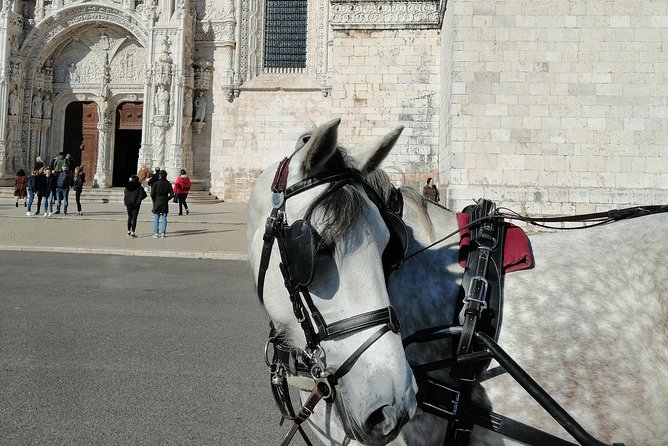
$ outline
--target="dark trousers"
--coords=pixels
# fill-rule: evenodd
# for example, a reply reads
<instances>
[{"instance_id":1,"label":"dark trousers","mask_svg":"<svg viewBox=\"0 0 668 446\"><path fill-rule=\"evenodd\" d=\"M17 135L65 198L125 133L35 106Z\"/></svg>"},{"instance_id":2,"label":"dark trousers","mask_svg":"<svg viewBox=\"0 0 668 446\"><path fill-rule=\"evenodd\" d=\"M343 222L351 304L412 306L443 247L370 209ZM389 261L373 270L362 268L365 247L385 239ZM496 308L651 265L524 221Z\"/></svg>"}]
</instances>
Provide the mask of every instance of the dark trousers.
<instances>
[{"instance_id":1,"label":"dark trousers","mask_svg":"<svg viewBox=\"0 0 668 446\"><path fill-rule=\"evenodd\" d=\"M179 204L179 214L180 216L183 212L183 208L188 209L187 202L186 204L186 199L188 194L177 194L176 196Z\"/></svg>"},{"instance_id":2,"label":"dark trousers","mask_svg":"<svg viewBox=\"0 0 668 446\"><path fill-rule=\"evenodd\" d=\"M75 198L77 207L77 211L80 212L82 211L81 203L80 201L82 190L80 189L76 190L75 191Z\"/></svg>"},{"instance_id":3,"label":"dark trousers","mask_svg":"<svg viewBox=\"0 0 668 446\"><path fill-rule=\"evenodd\" d=\"M129 207L127 207L128 220L127 223L127 230L133 232L135 232L136 227L137 223L137 220L140 209L140 207L133 208Z\"/></svg>"},{"instance_id":4,"label":"dark trousers","mask_svg":"<svg viewBox=\"0 0 668 446\"><path fill-rule=\"evenodd\" d=\"M38 193L37 196L37 208L36 213L39 214L41 209L42 200L43 196L42 195Z\"/></svg>"}]
</instances>

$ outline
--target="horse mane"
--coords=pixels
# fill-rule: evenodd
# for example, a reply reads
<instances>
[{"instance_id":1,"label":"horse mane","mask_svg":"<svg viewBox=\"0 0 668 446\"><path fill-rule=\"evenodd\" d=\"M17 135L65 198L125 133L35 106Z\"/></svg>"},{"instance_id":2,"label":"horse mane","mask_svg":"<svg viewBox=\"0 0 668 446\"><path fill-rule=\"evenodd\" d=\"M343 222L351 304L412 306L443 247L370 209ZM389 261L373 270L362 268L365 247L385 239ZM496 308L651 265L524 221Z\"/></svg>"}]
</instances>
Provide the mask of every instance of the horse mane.
<instances>
[{"instance_id":1,"label":"horse mane","mask_svg":"<svg viewBox=\"0 0 668 446\"><path fill-rule=\"evenodd\" d=\"M417 219L417 223L421 225L423 229L430 239L434 240L434 231L433 224L428 213L428 202L422 194L416 189L410 186L404 186L399 189L402 195L405 208L409 207L415 212ZM378 169L367 175L366 180L369 185L374 188L387 204L389 199L393 187L394 187L388 174L383 169Z\"/></svg>"},{"instance_id":2,"label":"horse mane","mask_svg":"<svg viewBox=\"0 0 668 446\"><path fill-rule=\"evenodd\" d=\"M318 244L318 250L332 250L337 241L350 231L360 216L363 202L356 189L350 185L345 185L330 192L326 192L313 208L311 213L316 214L323 223ZM339 147L337 153L329 160L327 169L338 169L352 166L345 149Z\"/></svg>"},{"instance_id":3,"label":"horse mane","mask_svg":"<svg viewBox=\"0 0 668 446\"><path fill-rule=\"evenodd\" d=\"M327 194L313 207L313 213L317 213L323 225L318 244L318 250L331 250L339 239L350 231L360 216L363 202L357 190L351 185L347 185ZM415 211L418 221L430 238L434 239L434 228L428 213L427 201L418 190L409 186L405 186L399 189L404 199L404 205L409 207ZM365 175L365 180L381 197L387 203L394 187L388 174L383 169L377 169ZM327 168L333 169L352 166L346 150L339 147L338 156L333 156Z\"/></svg>"}]
</instances>

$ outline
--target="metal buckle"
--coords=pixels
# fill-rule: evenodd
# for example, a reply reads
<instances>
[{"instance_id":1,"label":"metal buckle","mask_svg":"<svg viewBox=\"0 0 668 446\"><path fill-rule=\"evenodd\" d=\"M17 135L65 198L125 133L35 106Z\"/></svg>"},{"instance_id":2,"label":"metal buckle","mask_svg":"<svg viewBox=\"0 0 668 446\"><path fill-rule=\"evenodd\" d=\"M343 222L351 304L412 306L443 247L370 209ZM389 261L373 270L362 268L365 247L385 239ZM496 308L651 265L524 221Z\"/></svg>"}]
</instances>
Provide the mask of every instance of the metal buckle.
<instances>
[{"instance_id":1,"label":"metal buckle","mask_svg":"<svg viewBox=\"0 0 668 446\"><path fill-rule=\"evenodd\" d=\"M486 301L485 296L487 295L487 291L489 284L488 280L481 276L474 276L471 280L468 290L464 299L465 304L472 301L480 303L482 309L486 308ZM483 285L481 295L472 298L472 290L474 286L481 281Z\"/></svg>"}]
</instances>

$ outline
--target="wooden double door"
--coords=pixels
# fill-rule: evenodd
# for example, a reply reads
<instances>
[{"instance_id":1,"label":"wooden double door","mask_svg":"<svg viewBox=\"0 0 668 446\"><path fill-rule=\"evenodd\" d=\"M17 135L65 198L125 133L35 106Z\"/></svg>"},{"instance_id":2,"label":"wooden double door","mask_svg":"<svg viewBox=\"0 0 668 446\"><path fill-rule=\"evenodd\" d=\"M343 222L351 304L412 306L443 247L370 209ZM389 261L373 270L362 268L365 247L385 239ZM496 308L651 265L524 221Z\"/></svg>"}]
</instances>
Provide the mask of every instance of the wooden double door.
<instances>
[{"instance_id":1,"label":"wooden double door","mask_svg":"<svg viewBox=\"0 0 668 446\"><path fill-rule=\"evenodd\" d=\"M73 102L66 108L65 130L63 151L71 155L76 166L81 164L86 174L86 185L91 186L96 173L99 141L99 132L97 127L99 119L97 103L93 102ZM143 112L143 103L123 103L116 110L115 130L113 134L113 162L112 186L120 187L125 185L130 175L136 173L139 151L141 144L141 135Z\"/></svg>"}]
</instances>

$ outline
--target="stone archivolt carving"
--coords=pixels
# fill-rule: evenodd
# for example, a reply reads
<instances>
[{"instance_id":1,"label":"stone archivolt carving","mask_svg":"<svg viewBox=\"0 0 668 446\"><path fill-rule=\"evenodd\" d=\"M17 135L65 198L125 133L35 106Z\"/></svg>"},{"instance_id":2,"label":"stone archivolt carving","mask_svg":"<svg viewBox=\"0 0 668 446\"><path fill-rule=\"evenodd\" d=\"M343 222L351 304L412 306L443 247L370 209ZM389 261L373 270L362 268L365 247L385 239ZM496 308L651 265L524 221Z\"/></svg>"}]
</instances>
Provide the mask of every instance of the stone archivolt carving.
<instances>
[{"instance_id":1,"label":"stone archivolt carving","mask_svg":"<svg viewBox=\"0 0 668 446\"><path fill-rule=\"evenodd\" d=\"M195 61L193 65L194 75L194 89L199 90L211 90L212 85L213 73L213 64L211 61L204 59L200 59Z\"/></svg>"},{"instance_id":2,"label":"stone archivolt carving","mask_svg":"<svg viewBox=\"0 0 668 446\"><path fill-rule=\"evenodd\" d=\"M447 0L382 1L369 1L363 0L352 2L345 0L331 0L331 25L333 29L387 29L410 28L440 28Z\"/></svg>"}]
</instances>

